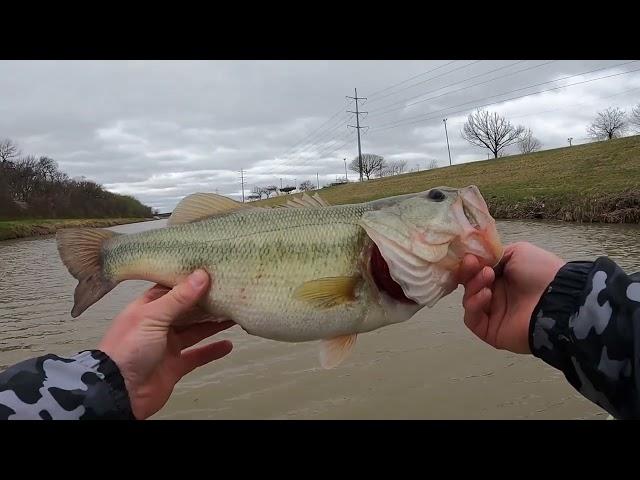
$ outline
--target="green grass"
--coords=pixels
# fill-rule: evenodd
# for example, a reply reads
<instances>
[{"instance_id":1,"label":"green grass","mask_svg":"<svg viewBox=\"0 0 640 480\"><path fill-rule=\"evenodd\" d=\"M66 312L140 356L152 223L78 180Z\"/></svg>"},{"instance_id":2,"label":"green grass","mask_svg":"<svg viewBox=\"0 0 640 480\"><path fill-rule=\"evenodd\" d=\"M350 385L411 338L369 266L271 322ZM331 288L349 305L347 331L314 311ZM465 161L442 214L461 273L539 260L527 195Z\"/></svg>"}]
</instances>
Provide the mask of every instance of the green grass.
<instances>
[{"instance_id":1,"label":"green grass","mask_svg":"<svg viewBox=\"0 0 640 480\"><path fill-rule=\"evenodd\" d=\"M0 240L13 239L41 235L53 234L58 230L63 228L78 227L88 227L101 228L130 223L138 222L146 220L142 218L133 218L119 219L25 219L5 221L0 221Z\"/></svg>"},{"instance_id":2,"label":"green grass","mask_svg":"<svg viewBox=\"0 0 640 480\"><path fill-rule=\"evenodd\" d=\"M417 192L438 186L462 187L471 184L479 186L495 218L548 218L583 221L640 222L640 135L570 147L547 150L525 155L518 155L411 173L359 183L353 183L320 189L318 194L331 204L357 203L394 195ZM258 202L263 205L272 205L284 203L288 196L280 196Z\"/></svg>"}]
</instances>

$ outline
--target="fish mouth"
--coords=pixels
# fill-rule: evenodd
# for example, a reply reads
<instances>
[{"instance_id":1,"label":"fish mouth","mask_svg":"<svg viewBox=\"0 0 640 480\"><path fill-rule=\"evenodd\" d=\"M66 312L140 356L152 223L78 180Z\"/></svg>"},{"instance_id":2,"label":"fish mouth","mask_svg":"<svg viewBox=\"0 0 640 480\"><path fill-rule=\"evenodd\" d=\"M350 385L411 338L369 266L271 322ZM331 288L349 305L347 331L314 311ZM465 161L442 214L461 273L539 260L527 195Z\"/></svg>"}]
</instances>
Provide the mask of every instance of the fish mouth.
<instances>
[{"instance_id":1,"label":"fish mouth","mask_svg":"<svg viewBox=\"0 0 640 480\"><path fill-rule=\"evenodd\" d=\"M504 254L504 249L496 227L496 222L490 214L487 205L478 188L473 185L460 190L458 199L453 205L455 215L463 228L463 233L460 243L464 246L466 253L470 253L476 256L489 266L494 267L500 263Z\"/></svg>"},{"instance_id":2,"label":"fish mouth","mask_svg":"<svg viewBox=\"0 0 640 480\"><path fill-rule=\"evenodd\" d=\"M378 290L385 293L393 299L401 303L417 305L419 304L406 296L401 286L391 276L388 265L375 242L372 242L370 257L370 271L376 286Z\"/></svg>"}]
</instances>

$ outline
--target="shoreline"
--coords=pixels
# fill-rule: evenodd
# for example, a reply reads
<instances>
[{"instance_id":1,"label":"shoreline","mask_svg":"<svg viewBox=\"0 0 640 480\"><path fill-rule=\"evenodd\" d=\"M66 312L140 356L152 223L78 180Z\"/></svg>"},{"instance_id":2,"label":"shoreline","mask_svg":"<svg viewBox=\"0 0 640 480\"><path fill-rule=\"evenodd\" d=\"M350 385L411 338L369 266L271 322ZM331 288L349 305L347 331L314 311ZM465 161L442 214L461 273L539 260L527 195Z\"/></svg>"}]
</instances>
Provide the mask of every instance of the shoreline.
<instances>
[{"instance_id":1,"label":"shoreline","mask_svg":"<svg viewBox=\"0 0 640 480\"><path fill-rule=\"evenodd\" d=\"M104 228L120 225L149 221L154 220L151 218L110 218L102 219L99 218L95 219L41 219L19 220L0 220L0 241L17 239L55 234L60 229L75 227Z\"/></svg>"}]
</instances>

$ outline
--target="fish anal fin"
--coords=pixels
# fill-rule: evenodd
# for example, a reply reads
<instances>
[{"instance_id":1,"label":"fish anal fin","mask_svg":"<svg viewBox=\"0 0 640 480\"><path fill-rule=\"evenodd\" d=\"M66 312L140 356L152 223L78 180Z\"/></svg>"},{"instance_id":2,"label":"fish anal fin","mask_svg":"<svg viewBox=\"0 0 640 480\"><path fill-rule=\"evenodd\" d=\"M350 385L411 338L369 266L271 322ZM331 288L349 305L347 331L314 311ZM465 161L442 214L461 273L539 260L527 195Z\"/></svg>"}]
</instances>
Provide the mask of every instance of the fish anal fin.
<instances>
[{"instance_id":1,"label":"fish anal fin","mask_svg":"<svg viewBox=\"0 0 640 480\"><path fill-rule=\"evenodd\" d=\"M331 369L336 367L339 365L349 356L355 345L357 334L351 334L324 340L321 341L320 352L319 356L322 368L327 369Z\"/></svg>"}]
</instances>

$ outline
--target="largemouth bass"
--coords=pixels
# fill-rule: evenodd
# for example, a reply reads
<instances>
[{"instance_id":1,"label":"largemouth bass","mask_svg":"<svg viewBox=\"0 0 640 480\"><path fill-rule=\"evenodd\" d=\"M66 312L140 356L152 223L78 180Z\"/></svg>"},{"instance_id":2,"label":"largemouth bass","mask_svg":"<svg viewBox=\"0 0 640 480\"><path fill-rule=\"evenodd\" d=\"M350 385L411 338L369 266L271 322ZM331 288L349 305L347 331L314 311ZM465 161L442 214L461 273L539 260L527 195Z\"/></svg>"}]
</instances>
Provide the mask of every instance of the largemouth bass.
<instances>
[{"instance_id":1,"label":"largemouth bass","mask_svg":"<svg viewBox=\"0 0 640 480\"><path fill-rule=\"evenodd\" d=\"M353 347L357 335L409 319L425 306L430 307L457 288L456 275L463 255L473 253L486 265L495 266L502 257L503 249L492 217L477 187L470 186L460 189L444 187L357 204L330 206L316 194L289 201L285 208L257 207L214 194L193 194L182 200L171 215L166 228L125 235L102 229L67 229L57 232L58 249L63 263L78 281L71 316L77 317L121 282L132 279L145 280L171 287L198 268L206 269L212 279L212 286L200 304L205 310L221 318L232 319L250 334L285 342L321 341L320 358L322 367L331 368L343 361Z\"/></svg>"}]
</instances>

